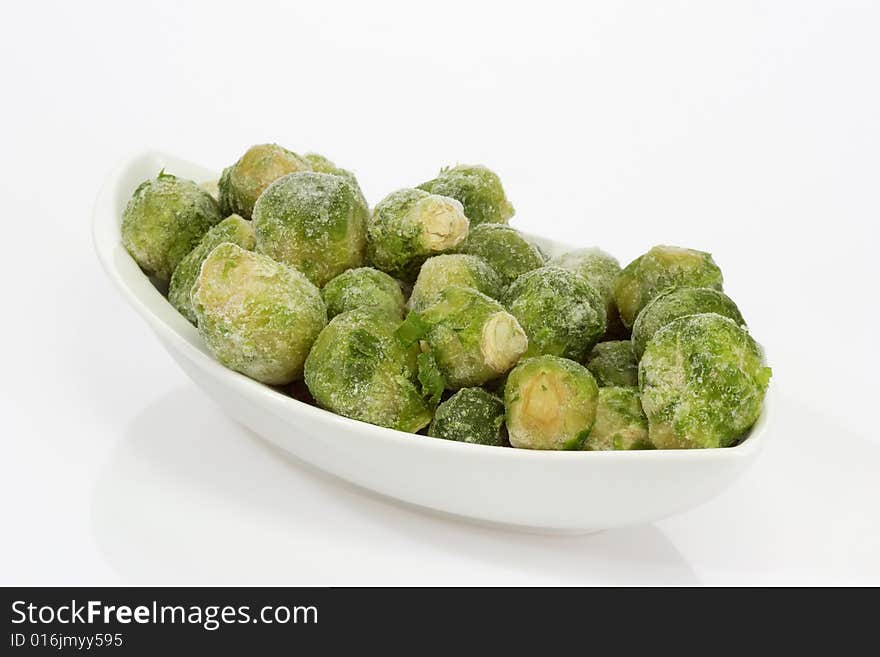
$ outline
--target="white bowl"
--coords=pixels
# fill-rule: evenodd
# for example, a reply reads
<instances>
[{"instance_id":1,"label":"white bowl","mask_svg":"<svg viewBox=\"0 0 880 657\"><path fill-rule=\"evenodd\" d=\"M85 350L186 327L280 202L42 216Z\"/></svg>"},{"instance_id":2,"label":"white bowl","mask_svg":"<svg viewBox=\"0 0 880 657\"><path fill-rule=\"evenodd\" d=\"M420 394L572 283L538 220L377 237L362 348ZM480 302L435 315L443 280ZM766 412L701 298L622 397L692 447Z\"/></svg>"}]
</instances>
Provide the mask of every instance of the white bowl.
<instances>
[{"instance_id":1,"label":"white bowl","mask_svg":"<svg viewBox=\"0 0 880 657\"><path fill-rule=\"evenodd\" d=\"M395 431L342 417L300 402L220 365L205 348L196 329L166 301L120 244L121 213L136 186L162 169L200 182L216 179L217 173L165 154L150 152L129 159L113 172L99 196L94 213L94 241L104 269L126 299L152 327L162 344L187 374L232 417L272 443L323 470L365 488L407 503L476 521L530 530L558 532L586 532L654 521L699 505L729 486L755 458L766 439L768 398L764 413L745 441L733 448L671 451L591 452L546 452L466 444ZM571 247L540 238L532 237L552 256Z\"/></svg>"}]
</instances>

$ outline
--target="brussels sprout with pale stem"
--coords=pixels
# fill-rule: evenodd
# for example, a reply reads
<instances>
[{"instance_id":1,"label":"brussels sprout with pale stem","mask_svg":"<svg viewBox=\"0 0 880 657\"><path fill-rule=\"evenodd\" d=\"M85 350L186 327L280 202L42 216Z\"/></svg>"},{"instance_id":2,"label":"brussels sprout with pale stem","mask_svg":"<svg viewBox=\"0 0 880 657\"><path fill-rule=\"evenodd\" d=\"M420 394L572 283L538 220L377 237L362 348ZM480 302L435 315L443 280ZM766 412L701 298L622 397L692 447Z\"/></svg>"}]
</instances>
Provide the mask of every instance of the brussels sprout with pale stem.
<instances>
[{"instance_id":1,"label":"brussels sprout with pale stem","mask_svg":"<svg viewBox=\"0 0 880 657\"><path fill-rule=\"evenodd\" d=\"M586 360L586 366L594 376L600 386L638 386L638 362L633 351L631 341L607 341L598 343L591 351Z\"/></svg>"},{"instance_id":2,"label":"brussels sprout with pale stem","mask_svg":"<svg viewBox=\"0 0 880 657\"><path fill-rule=\"evenodd\" d=\"M459 250L462 253L478 256L487 262L500 276L503 285L508 285L524 273L544 266L545 260L539 248L530 242L518 231L510 226L495 224L484 224L473 227Z\"/></svg>"},{"instance_id":3,"label":"brussels sprout with pale stem","mask_svg":"<svg viewBox=\"0 0 880 657\"><path fill-rule=\"evenodd\" d=\"M705 313L716 313L729 318L740 325L746 324L735 303L724 293L712 288L669 288L659 294L646 305L638 315L632 329L632 343L634 352L637 358L641 358L647 344L657 331L673 320L687 315Z\"/></svg>"},{"instance_id":4,"label":"brussels sprout with pale stem","mask_svg":"<svg viewBox=\"0 0 880 657\"><path fill-rule=\"evenodd\" d=\"M465 239L468 233L469 222L463 212L461 204L455 199L430 193L417 189L403 189L390 194L377 204L368 223L368 259L373 266L409 283L414 280L422 263L430 256L453 250Z\"/></svg>"},{"instance_id":5,"label":"brussels sprout with pale stem","mask_svg":"<svg viewBox=\"0 0 880 657\"><path fill-rule=\"evenodd\" d=\"M213 249L204 261L191 295L200 333L209 349L222 364L264 383L279 385L291 382L301 376L304 361L313 343L326 323L326 310L319 291L303 274L266 256L245 250L235 244L223 243Z\"/></svg>"},{"instance_id":6,"label":"brussels sprout with pale stem","mask_svg":"<svg viewBox=\"0 0 880 657\"><path fill-rule=\"evenodd\" d=\"M517 320L496 301L474 289L452 286L441 292L433 303L420 312L411 312L402 328L403 339L424 341L429 346L444 377L448 388L454 390L464 387L477 386L500 376L510 370L527 348L527 337Z\"/></svg>"},{"instance_id":7,"label":"brussels sprout with pale stem","mask_svg":"<svg viewBox=\"0 0 880 657\"><path fill-rule=\"evenodd\" d=\"M123 212L121 230L122 244L145 273L167 284L174 270L183 258L197 245L208 229L223 219L217 202L194 182L165 173L163 169L155 179L146 180L137 187Z\"/></svg>"},{"instance_id":8,"label":"brussels sprout with pale stem","mask_svg":"<svg viewBox=\"0 0 880 657\"><path fill-rule=\"evenodd\" d=\"M570 271L556 267L543 267L521 275L507 290L503 300L510 313L516 317L528 336L529 346L526 356L548 354L560 356L581 362L606 329L605 306L598 292L582 277Z\"/></svg>"},{"instance_id":9,"label":"brussels sprout with pale stem","mask_svg":"<svg viewBox=\"0 0 880 657\"><path fill-rule=\"evenodd\" d=\"M406 344L396 336L400 322L370 308L359 308L336 316L319 335L305 363L305 383L319 406L334 413L373 424L407 432L416 432L428 425L432 417L432 405L425 398L419 384L418 349L417 344Z\"/></svg>"},{"instance_id":10,"label":"brussels sprout with pale stem","mask_svg":"<svg viewBox=\"0 0 880 657\"><path fill-rule=\"evenodd\" d=\"M762 352L750 335L733 320L714 313L685 316L674 320L659 330L648 343L639 365L639 375L642 404L648 420L650 441L659 449L727 447L736 443L758 419L771 374L770 368L764 366Z\"/></svg>"},{"instance_id":11,"label":"brussels sprout with pale stem","mask_svg":"<svg viewBox=\"0 0 880 657\"><path fill-rule=\"evenodd\" d=\"M321 286L347 269L363 265L366 242L366 223L369 212L358 191L348 179L338 175L312 172L302 172L287 175L273 182L259 198L254 208L253 220L256 237L257 251L300 270L316 285Z\"/></svg>"},{"instance_id":12,"label":"brussels sprout with pale stem","mask_svg":"<svg viewBox=\"0 0 880 657\"><path fill-rule=\"evenodd\" d=\"M492 171L483 165L459 165L442 169L437 177L418 186L419 188L432 193L454 198L462 204L465 214L473 226L485 223L506 223L514 213L514 209L507 199L499 177Z\"/></svg>"},{"instance_id":13,"label":"brussels sprout with pale stem","mask_svg":"<svg viewBox=\"0 0 880 657\"><path fill-rule=\"evenodd\" d=\"M387 274L369 267L362 267L348 270L337 276L327 283L322 290L322 295L327 306L329 319L348 311L363 307L372 308L398 320L404 318L405 298L399 283Z\"/></svg>"},{"instance_id":14,"label":"brussels sprout with pale stem","mask_svg":"<svg viewBox=\"0 0 880 657\"><path fill-rule=\"evenodd\" d=\"M504 390L506 414L506 424L511 445L519 448L554 450L576 450L581 448L595 422L599 389L593 377L585 367L571 360L550 355L545 355L523 360L509 374Z\"/></svg>"},{"instance_id":15,"label":"brussels sprout with pale stem","mask_svg":"<svg viewBox=\"0 0 880 657\"><path fill-rule=\"evenodd\" d=\"M723 278L721 272L709 253L675 246L655 246L646 253L638 257L624 268L618 277L615 286L615 298L622 322L627 328L631 328L641 310L662 291L670 287L706 287L722 290Z\"/></svg>"},{"instance_id":16,"label":"brussels sprout with pale stem","mask_svg":"<svg viewBox=\"0 0 880 657\"><path fill-rule=\"evenodd\" d=\"M454 285L475 289L495 299L501 296L503 287L497 273L483 260L476 256L461 254L444 254L429 258L421 267L408 303L410 309L421 310L432 302L442 290Z\"/></svg>"},{"instance_id":17,"label":"brussels sprout with pale stem","mask_svg":"<svg viewBox=\"0 0 880 657\"><path fill-rule=\"evenodd\" d=\"M254 250L255 240L252 224L237 215L231 215L211 228L192 251L184 257L175 269L170 282L168 293L169 302L193 324L197 324L197 317L192 305L191 296L192 288L198 277L202 263L211 251L221 243L229 242L249 251Z\"/></svg>"},{"instance_id":18,"label":"brussels sprout with pale stem","mask_svg":"<svg viewBox=\"0 0 880 657\"><path fill-rule=\"evenodd\" d=\"M224 170L218 183L218 190L221 207L226 214L236 213L245 218L251 219L255 203L261 194L276 180L291 173L312 170L311 164L299 155L276 144L261 144L250 147L239 160Z\"/></svg>"},{"instance_id":19,"label":"brussels sprout with pale stem","mask_svg":"<svg viewBox=\"0 0 880 657\"><path fill-rule=\"evenodd\" d=\"M573 271L584 277L600 294L605 302L607 327L603 337L607 340L626 337L627 331L621 321L614 294L616 280L621 271L621 267L617 259L598 248L585 248L566 253L551 259L547 264L551 266L556 266Z\"/></svg>"},{"instance_id":20,"label":"brussels sprout with pale stem","mask_svg":"<svg viewBox=\"0 0 880 657\"><path fill-rule=\"evenodd\" d=\"M599 387L597 410L595 422L582 448L591 451L654 449L648 437L648 423L641 405L638 389L634 387Z\"/></svg>"},{"instance_id":21,"label":"brussels sprout with pale stem","mask_svg":"<svg viewBox=\"0 0 880 657\"><path fill-rule=\"evenodd\" d=\"M479 387L463 388L439 405L435 412L428 434L433 437L475 444L502 446L506 444L506 433L503 428L505 408L502 400Z\"/></svg>"}]
</instances>

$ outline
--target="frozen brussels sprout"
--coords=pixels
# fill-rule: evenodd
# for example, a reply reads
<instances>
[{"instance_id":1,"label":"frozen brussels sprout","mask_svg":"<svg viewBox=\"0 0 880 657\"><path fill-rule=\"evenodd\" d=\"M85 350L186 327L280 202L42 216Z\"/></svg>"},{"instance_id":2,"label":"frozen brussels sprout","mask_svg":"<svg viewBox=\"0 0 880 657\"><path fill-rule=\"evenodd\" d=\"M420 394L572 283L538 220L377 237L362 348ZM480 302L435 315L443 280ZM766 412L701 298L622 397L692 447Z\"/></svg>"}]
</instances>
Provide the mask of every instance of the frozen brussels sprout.
<instances>
[{"instance_id":1,"label":"frozen brussels sprout","mask_svg":"<svg viewBox=\"0 0 880 657\"><path fill-rule=\"evenodd\" d=\"M630 341L607 341L598 343L587 356L586 366L596 379L599 386L638 386L638 362L636 358Z\"/></svg>"},{"instance_id":2,"label":"frozen brussels sprout","mask_svg":"<svg viewBox=\"0 0 880 657\"><path fill-rule=\"evenodd\" d=\"M460 252L477 256L483 258L500 276L504 285L508 285L524 273L544 266L545 259L538 247L530 242L515 229L506 225L492 224L483 224L473 228L459 250Z\"/></svg>"},{"instance_id":3,"label":"frozen brussels sprout","mask_svg":"<svg viewBox=\"0 0 880 657\"><path fill-rule=\"evenodd\" d=\"M366 223L369 212L357 189L344 177L332 174L312 172L301 172L287 175L273 182L258 199L253 214L257 251L300 270L316 285L322 286L343 271L363 265L366 240Z\"/></svg>"},{"instance_id":4,"label":"frozen brussels sprout","mask_svg":"<svg viewBox=\"0 0 880 657\"><path fill-rule=\"evenodd\" d=\"M276 144L261 144L250 147L239 160L223 171L218 186L221 207L226 214L236 213L245 218L251 219L256 201L272 182L291 173L312 170L312 165L302 157Z\"/></svg>"},{"instance_id":5,"label":"frozen brussels sprout","mask_svg":"<svg viewBox=\"0 0 880 657\"><path fill-rule=\"evenodd\" d=\"M639 367L639 376L643 407L649 422L649 435L651 443L661 449L727 447L737 442L759 417L772 370L764 366L760 348L747 332L731 319L714 313L685 316L674 320L656 332L647 345Z\"/></svg>"},{"instance_id":6,"label":"frozen brussels sprout","mask_svg":"<svg viewBox=\"0 0 880 657\"><path fill-rule=\"evenodd\" d=\"M194 182L168 174L162 170L156 178L145 181L138 186L123 213L121 232L123 245L142 269L148 274L167 284L177 265L198 243L208 229L223 219L216 201Z\"/></svg>"},{"instance_id":7,"label":"frozen brussels sprout","mask_svg":"<svg viewBox=\"0 0 880 657\"><path fill-rule=\"evenodd\" d=\"M503 427L505 408L502 400L479 387L471 387L461 389L438 406L429 430L429 435L437 438L484 445L504 446L506 442L506 435Z\"/></svg>"},{"instance_id":8,"label":"frozen brussels sprout","mask_svg":"<svg viewBox=\"0 0 880 657\"><path fill-rule=\"evenodd\" d=\"M598 394L598 402L595 422L582 448L591 451L653 449L648 434L648 423L641 405L638 389L634 387L600 387Z\"/></svg>"},{"instance_id":9,"label":"frozen brussels sprout","mask_svg":"<svg viewBox=\"0 0 880 657\"><path fill-rule=\"evenodd\" d=\"M368 308L359 308L336 316L321 333L308 356L305 365L305 382L314 399L322 408L347 417L406 432L415 432L430 424L433 409L423 396L418 379L418 347L414 344L406 344L395 335L401 322Z\"/></svg>"},{"instance_id":10,"label":"frozen brussels sprout","mask_svg":"<svg viewBox=\"0 0 880 657\"><path fill-rule=\"evenodd\" d=\"M203 263L191 295L200 333L210 350L221 363L256 380L275 385L288 383L301 376L304 361L313 343L326 322L326 310L319 291L303 274L266 256L245 250L233 243L222 243L211 251Z\"/></svg>"},{"instance_id":11,"label":"frozen brussels sprout","mask_svg":"<svg viewBox=\"0 0 880 657\"><path fill-rule=\"evenodd\" d=\"M706 287L722 290L723 276L709 253L673 246L655 246L646 253L638 257L622 270L615 285L615 298L622 322L627 328L631 328L638 314L657 294L669 287Z\"/></svg>"},{"instance_id":12,"label":"frozen brussels sprout","mask_svg":"<svg viewBox=\"0 0 880 657\"><path fill-rule=\"evenodd\" d=\"M194 325L198 321L190 298L192 288L198 277L202 263L211 251L220 244L226 242L233 243L248 251L253 250L255 245L254 232L251 223L236 215L232 215L211 228L192 251L184 257L175 269L170 282L168 293L169 302Z\"/></svg>"},{"instance_id":13,"label":"frozen brussels sprout","mask_svg":"<svg viewBox=\"0 0 880 657\"><path fill-rule=\"evenodd\" d=\"M402 328L402 337L409 340L422 339L427 342L445 379L447 388L454 390L464 387L477 386L498 377L511 369L527 348L527 337L517 320L496 301L474 289L457 286L452 286L440 292L433 303L420 312L411 312Z\"/></svg>"},{"instance_id":14,"label":"frozen brussels sprout","mask_svg":"<svg viewBox=\"0 0 880 657\"><path fill-rule=\"evenodd\" d=\"M421 265L429 256L453 250L467 237L469 222L463 212L461 204L455 199L430 193L417 189L403 189L388 195L374 209L368 225L368 258L372 265L408 283L413 281Z\"/></svg>"},{"instance_id":15,"label":"frozen brussels sprout","mask_svg":"<svg viewBox=\"0 0 880 657\"><path fill-rule=\"evenodd\" d=\"M547 266L523 274L507 289L503 300L510 313L516 317L528 336L529 346L525 356L548 354L560 356L581 362L606 330L605 306L600 295L584 278L566 269Z\"/></svg>"},{"instance_id":16,"label":"frozen brussels sprout","mask_svg":"<svg viewBox=\"0 0 880 657\"><path fill-rule=\"evenodd\" d=\"M372 308L400 321L404 316L405 299L399 283L387 274L369 267L362 267L345 271L328 282L322 290L322 295L327 306L328 315L331 319L341 313L363 307Z\"/></svg>"},{"instance_id":17,"label":"frozen brussels sprout","mask_svg":"<svg viewBox=\"0 0 880 657\"><path fill-rule=\"evenodd\" d=\"M473 226L485 223L506 223L514 213L514 209L506 197L499 177L494 172L482 165L459 165L442 169L437 177L420 185L419 188L431 193L454 198L462 204L465 214Z\"/></svg>"},{"instance_id":18,"label":"frozen brussels sprout","mask_svg":"<svg viewBox=\"0 0 880 657\"><path fill-rule=\"evenodd\" d=\"M551 259L547 264L551 266L556 266L573 271L584 277L601 295L605 303L607 325L604 339L611 340L627 336L627 330L622 324L615 300L615 284L621 269L618 261L612 256L597 248L585 248L566 253Z\"/></svg>"},{"instance_id":19,"label":"frozen brussels sprout","mask_svg":"<svg viewBox=\"0 0 880 657\"><path fill-rule=\"evenodd\" d=\"M687 315L705 313L715 313L729 318L739 325L744 325L745 323L735 303L722 292L712 288L668 288L657 295L639 313L632 327L632 343L634 352L637 358L641 358L647 344L658 330L673 320Z\"/></svg>"},{"instance_id":20,"label":"frozen brussels sprout","mask_svg":"<svg viewBox=\"0 0 880 657\"><path fill-rule=\"evenodd\" d=\"M564 450L581 448L595 422L599 389L593 377L585 367L571 360L550 355L544 355L523 360L509 374L504 392L506 423L510 444L515 447L534 449Z\"/></svg>"},{"instance_id":21,"label":"frozen brussels sprout","mask_svg":"<svg viewBox=\"0 0 880 657\"><path fill-rule=\"evenodd\" d=\"M476 256L461 254L446 254L431 257L422 265L407 305L414 310L421 310L432 302L442 290L453 285L473 288L495 299L499 298L503 289L500 279L495 271L483 260Z\"/></svg>"}]
</instances>

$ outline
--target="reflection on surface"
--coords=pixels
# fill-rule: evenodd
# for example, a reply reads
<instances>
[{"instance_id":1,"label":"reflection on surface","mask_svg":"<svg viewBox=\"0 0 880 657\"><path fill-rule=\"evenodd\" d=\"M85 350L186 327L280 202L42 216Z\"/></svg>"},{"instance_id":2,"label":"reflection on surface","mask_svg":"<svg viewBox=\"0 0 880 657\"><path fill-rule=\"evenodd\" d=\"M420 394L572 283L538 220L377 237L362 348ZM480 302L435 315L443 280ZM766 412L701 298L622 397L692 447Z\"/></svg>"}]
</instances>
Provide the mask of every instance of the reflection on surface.
<instances>
[{"instance_id":1,"label":"reflection on surface","mask_svg":"<svg viewBox=\"0 0 880 657\"><path fill-rule=\"evenodd\" d=\"M538 536L478 526L393 503L317 471L289 457L231 421L192 386L184 386L145 408L120 442L97 483L94 494L93 523L96 540L107 559L125 581L144 583L377 584L545 583L549 584L664 583L697 584L696 574L660 530L650 525L580 537Z\"/></svg>"},{"instance_id":2,"label":"reflection on surface","mask_svg":"<svg viewBox=\"0 0 880 657\"><path fill-rule=\"evenodd\" d=\"M732 584L879 584L880 576L880 443L830 420L827 408L812 408L785 395L774 397L773 421L764 451L750 470L733 487L708 504L686 514L659 523L696 568L713 572L713 582Z\"/></svg>"}]
</instances>

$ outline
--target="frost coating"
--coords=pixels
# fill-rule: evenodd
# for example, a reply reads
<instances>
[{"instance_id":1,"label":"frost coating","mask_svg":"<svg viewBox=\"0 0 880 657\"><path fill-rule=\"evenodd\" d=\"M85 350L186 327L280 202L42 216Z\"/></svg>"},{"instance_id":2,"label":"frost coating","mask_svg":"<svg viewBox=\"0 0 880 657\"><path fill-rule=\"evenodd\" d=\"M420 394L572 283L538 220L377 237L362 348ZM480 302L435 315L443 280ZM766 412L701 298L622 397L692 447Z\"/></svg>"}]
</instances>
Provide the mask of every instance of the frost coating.
<instances>
[{"instance_id":1,"label":"frost coating","mask_svg":"<svg viewBox=\"0 0 880 657\"><path fill-rule=\"evenodd\" d=\"M507 199L499 177L489 169L481 165L460 165L442 169L436 178L417 187L431 193L453 198L461 203L471 226L487 223L506 223L514 213L514 209Z\"/></svg>"},{"instance_id":2,"label":"frost coating","mask_svg":"<svg viewBox=\"0 0 880 657\"><path fill-rule=\"evenodd\" d=\"M643 408L648 418L650 440L658 449L727 447L733 444L758 420L771 370L763 365L761 350L747 332L730 319L713 313L684 316L672 321L658 331L647 345L639 367L639 377Z\"/></svg>"},{"instance_id":3,"label":"frost coating","mask_svg":"<svg viewBox=\"0 0 880 657\"><path fill-rule=\"evenodd\" d=\"M523 360L509 375L504 389L507 427L511 445L519 448L560 450L581 448L595 422L599 389L588 370L576 362L550 355L545 355Z\"/></svg>"},{"instance_id":4,"label":"frost coating","mask_svg":"<svg viewBox=\"0 0 880 657\"><path fill-rule=\"evenodd\" d=\"M504 304L517 319L528 336L529 346L526 356L549 354L581 361L606 330L605 307L600 295L584 278L568 270L548 266L525 273L509 287L504 296Z\"/></svg>"},{"instance_id":5,"label":"frost coating","mask_svg":"<svg viewBox=\"0 0 880 657\"><path fill-rule=\"evenodd\" d=\"M626 266L618 277L615 287L615 298L623 324L630 329L637 316L647 303L663 290L670 287L706 287L722 290L723 276L709 253L673 246L656 246Z\"/></svg>"},{"instance_id":6,"label":"frost coating","mask_svg":"<svg viewBox=\"0 0 880 657\"><path fill-rule=\"evenodd\" d=\"M226 214L236 213L245 218L251 219L255 203L259 197L272 182L290 173L311 170L311 165L300 156L276 144L261 144L250 147L237 162L223 170L218 186L221 207Z\"/></svg>"},{"instance_id":7,"label":"frost coating","mask_svg":"<svg viewBox=\"0 0 880 657\"><path fill-rule=\"evenodd\" d=\"M483 260L476 256L461 254L445 254L432 257L425 261L420 270L407 305L414 310L420 310L435 300L438 294L448 287L455 285L475 289L495 299L501 297L502 285L496 272Z\"/></svg>"},{"instance_id":8,"label":"frost coating","mask_svg":"<svg viewBox=\"0 0 880 657\"><path fill-rule=\"evenodd\" d=\"M325 173L338 173L341 169L336 166L334 162L322 155L315 153L307 153L301 157L309 164L309 165L313 171Z\"/></svg>"},{"instance_id":9,"label":"frost coating","mask_svg":"<svg viewBox=\"0 0 880 657\"><path fill-rule=\"evenodd\" d=\"M429 193L418 189L403 189L388 195L374 209L368 224L368 259L373 266L406 282L413 282L420 266L429 256L451 250L462 242L467 235L469 223L463 212L461 204L454 199Z\"/></svg>"},{"instance_id":10,"label":"frost coating","mask_svg":"<svg viewBox=\"0 0 880 657\"><path fill-rule=\"evenodd\" d=\"M551 266L556 266L573 271L584 277L600 294L605 302L607 326L604 338L608 340L625 337L628 332L621 321L614 294L616 280L622 270L617 259L598 248L585 248L566 253L550 260L547 264Z\"/></svg>"},{"instance_id":11,"label":"frost coating","mask_svg":"<svg viewBox=\"0 0 880 657\"><path fill-rule=\"evenodd\" d=\"M231 215L211 228L192 251L184 257L175 269L170 282L168 293L169 302L194 325L198 321L193 307L190 294L199 274L202 262L215 247L224 242L229 242L249 251L253 250L255 246L254 232L251 223L236 215Z\"/></svg>"},{"instance_id":12,"label":"frost coating","mask_svg":"<svg viewBox=\"0 0 880 657\"><path fill-rule=\"evenodd\" d=\"M429 424L432 414L417 385L417 363L418 349L415 344L407 346L395 336L400 322L369 309L362 308L337 315L320 334L305 362L305 381L316 402L323 408L347 417L406 432L415 432Z\"/></svg>"},{"instance_id":13,"label":"frost coating","mask_svg":"<svg viewBox=\"0 0 880 657\"><path fill-rule=\"evenodd\" d=\"M438 406L429 430L429 435L438 438L476 444L502 446L506 445L506 435L503 428L505 408L502 400L479 387L463 388Z\"/></svg>"},{"instance_id":14,"label":"frost coating","mask_svg":"<svg viewBox=\"0 0 880 657\"><path fill-rule=\"evenodd\" d=\"M638 386L638 362L636 358L630 341L607 341L598 343L591 351L586 360L586 366L594 376L600 386Z\"/></svg>"},{"instance_id":15,"label":"frost coating","mask_svg":"<svg viewBox=\"0 0 880 657\"><path fill-rule=\"evenodd\" d=\"M331 174L311 172L301 172L287 175L273 182L260 197L254 207L253 221L256 235L257 251L300 270L316 285L321 286L347 269L362 266L364 258L368 210L362 201L358 191L346 178Z\"/></svg>"},{"instance_id":16,"label":"frost coating","mask_svg":"<svg viewBox=\"0 0 880 657\"><path fill-rule=\"evenodd\" d=\"M520 325L498 302L475 290L463 287L453 286L442 291L433 303L407 321L415 320L424 327L424 339L430 347L449 388L455 390L460 388L480 385L505 373L516 363L527 347L527 337Z\"/></svg>"},{"instance_id":17,"label":"frost coating","mask_svg":"<svg viewBox=\"0 0 880 657\"><path fill-rule=\"evenodd\" d=\"M145 181L138 186L123 213L121 231L122 243L141 268L148 274L164 282L168 282L175 268L187 253L193 249L209 228L223 219L216 201L194 182L162 172L156 178Z\"/></svg>"},{"instance_id":18,"label":"frost coating","mask_svg":"<svg viewBox=\"0 0 880 657\"><path fill-rule=\"evenodd\" d=\"M504 285L508 285L524 273L544 266L545 260L539 248L527 240L515 229L506 225L490 224L483 224L473 228L459 250L460 252L480 257L488 263L500 276Z\"/></svg>"},{"instance_id":19,"label":"frost coating","mask_svg":"<svg viewBox=\"0 0 880 657\"><path fill-rule=\"evenodd\" d=\"M326 322L326 310L318 289L301 273L262 255L245 250L231 243L223 243L213 249L204 261L191 295L200 333L209 349L222 364L264 383L278 385L291 382L302 374L303 363L313 343Z\"/></svg>"},{"instance_id":20,"label":"frost coating","mask_svg":"<svg viewBox=\"0 0 880 657\"><path fill-rule=\"evenodd\" d=\"M368 208L368 204L362 192L358 182L354 174L350 171L336 166L334 162L319 154L315 153L306 153L303 157L313 171L321 173L326 173L338 175L344 177L355 187L363 205Z\"/></svg>"},{"instance_id":21,"label":"frost coating","mask_svg":"<svg viewBox=\"0 0 880 657\"><path fill-rule=\"evenodd\" d=\"M404 295L398 282L384 272L368 267L362 267L345 271L328 282L322 290L322 295L327 306L328 315L331 319L341 313L363 307L371 308L386 314L391 318L401 320L404 314L405 302Z\"/></svg>"},{"instance_id":22,"label":"frost coating","mask_svg":"<svg viewBox=\"0 0 880 657\"><path fill-rule=\"evenodd\" d=\"M687 315L703 313L716 313L729 318L739 325L744 325L745 323L735 303L722 292L711 288L670 288L663 291L650 301L638 315L632 329L632 345L637 358L641 358L647 344L658 330L673 320Z\"/></svg>"},{"instance_id":23,"label":"frost coating","mask_svg":"<svg viewBox=\"0 0 880 657\"><path fill-rule=\"evenodd\" d=\"M641 405L638 389L633 387L603 387L599 389L596 420L582 448L589 451L654 449L648 438L648 422Z\"/></svg>"}]
</instances>

